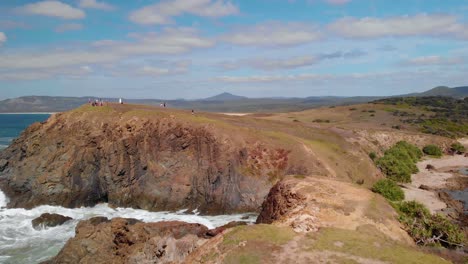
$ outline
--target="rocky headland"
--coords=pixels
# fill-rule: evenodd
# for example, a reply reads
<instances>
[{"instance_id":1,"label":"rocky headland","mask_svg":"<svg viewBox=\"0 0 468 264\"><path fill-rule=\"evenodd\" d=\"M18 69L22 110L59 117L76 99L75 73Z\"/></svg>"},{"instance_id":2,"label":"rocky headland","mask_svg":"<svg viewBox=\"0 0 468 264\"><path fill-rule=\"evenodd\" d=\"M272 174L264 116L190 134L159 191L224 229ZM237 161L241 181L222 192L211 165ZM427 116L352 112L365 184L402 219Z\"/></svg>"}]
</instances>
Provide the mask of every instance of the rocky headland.
<instances>
[{"instance_id":1,"label":"rocky headland","mask_svg":"<svg viewBox=\"0 0 468 264\"><path fill-rule=\"evenodd\" d=\"M105 201L113 206L140 208L153 211L187 209L214 214L238 212L254 212L259 210L264 198L273 184L286 175L302 175L315 174L371 182L379 175L370 160L361 158L365 153L360 152L338 135L326 131L298 129L278 122L267 122L259 119L211 114L193 115L186 111L169 110L153 107L129 105L112 105L104 107L84 106L72 111L54 115L44 123L32 125L4 151L0 153L0 186L10 199L8 206L31 208L41 204L59 205L67 207L91 206ZM333 143L329 144L323 137L332 137ZM327 158L322 158L320 152L328 152ZM331 156L334 152L339 153L343 158ZM341 152L341 148L349 148L350 152ZM365 169L371 173L361 173Z\"/></svg>"},{"instance_id":2,"label":"rocky headland","mask_svg":"<svg viewBox=\"0 0 468 264\"><path fill-rule=\"evenodd\" d=\"M310 124L273 119L272 116L233 116L209 113L195 114L184 111L137 105L111 105L100 107L83 106L75 110L54 115L45 122L32 125L6 149L0 153L0 187L9 197L8 207L32 207L48 204L72 208L106 203L115 207L129 207L154 211L187 209L207 214L226 214L238 212L260 213L256 225L239 225L235 223L213 230L200 225L177 222L144 223L134 219L93 218L79 223L74 238L70 239L58 255L46 263L309 263L317 262L346 263L448 263L443 259L420 251L398 221L396 211L385 199L369 190L373 183L383 177L369 156L369 152L374 151L382 153L390 143L405 140L421 146L436 141L443 146L448 146L452 140L418 133L366 128Z\"/></svg>"}]
</instances>

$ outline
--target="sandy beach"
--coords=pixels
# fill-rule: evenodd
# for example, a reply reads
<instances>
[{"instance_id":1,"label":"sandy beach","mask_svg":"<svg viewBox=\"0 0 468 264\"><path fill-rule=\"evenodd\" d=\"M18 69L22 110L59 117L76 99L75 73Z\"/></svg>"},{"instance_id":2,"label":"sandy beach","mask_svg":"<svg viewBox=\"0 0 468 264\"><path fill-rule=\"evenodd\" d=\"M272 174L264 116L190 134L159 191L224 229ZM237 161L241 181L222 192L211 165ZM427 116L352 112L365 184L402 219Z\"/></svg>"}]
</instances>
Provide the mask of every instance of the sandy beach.
<instances>
[{"instance_id":1,"label":"sandy beach","mask_svg":"<svg viewBox=\"0 0 468 264\"><path fill-rule=\"evenodd\" d=\"M417 164L419 171L419 173L412 175L412 182L408 184L404 184L405 200L412 201L410 200L415 200L427 206L430 211L434 213L446 208L448 206L439 197L436 191L419 189L421 185L427 186L430 189L444 189L446 186L449 179L453 177L460 177L449 171L452 170L458 171L461 167L468 167L468 157L464 157L464 155L455 155L453 156L444 156L441 158L425 158ZM435 169L431 170L425 169L430 163ZM468 143L468 139L462 139L464 140L458 140L463 144Z\"/></svg>"}]
</instances>

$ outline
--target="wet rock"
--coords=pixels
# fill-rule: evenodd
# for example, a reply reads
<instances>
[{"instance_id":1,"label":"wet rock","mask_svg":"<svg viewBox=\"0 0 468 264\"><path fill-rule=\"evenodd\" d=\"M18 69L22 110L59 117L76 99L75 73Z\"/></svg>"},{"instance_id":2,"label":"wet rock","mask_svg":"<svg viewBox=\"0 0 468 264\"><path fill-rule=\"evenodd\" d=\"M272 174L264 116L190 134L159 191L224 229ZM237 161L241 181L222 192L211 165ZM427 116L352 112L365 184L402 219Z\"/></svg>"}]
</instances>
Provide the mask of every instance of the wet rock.
<instances>
[{"instance_id":1,"label":"wet rock","mask_svg":"<svg viewBox=\"0 0 468 264\"><path fill-rule=\"evenodd\" d=\"M134 219L117 218L110 220L103 218L95 218L84 221L81 221L76 228L76 234L74 238L70 239L56 257L48 261L44 262L49 264L58 263L64 264L69 263L96 264L113 263L117 264L156 263L182 263L185 257L207 241L203 237L208 230L205 226L198 224L191 224L177 221L152 223L144 223Z\"/></svg>"},{"instance_id":2,"label":"wet rock","mask_svg":"<svg viewBox=\"0 0 468 264\"><path fill-rule=\"evenodd\" d=\"M33 228L38 229L38 230L47 227L53 227L61 225L68 221L73 219L73 218L65 216L58 214L53 214L45 213L40 216L32 220L32 224Z\"/></svg>"}]
</instances>

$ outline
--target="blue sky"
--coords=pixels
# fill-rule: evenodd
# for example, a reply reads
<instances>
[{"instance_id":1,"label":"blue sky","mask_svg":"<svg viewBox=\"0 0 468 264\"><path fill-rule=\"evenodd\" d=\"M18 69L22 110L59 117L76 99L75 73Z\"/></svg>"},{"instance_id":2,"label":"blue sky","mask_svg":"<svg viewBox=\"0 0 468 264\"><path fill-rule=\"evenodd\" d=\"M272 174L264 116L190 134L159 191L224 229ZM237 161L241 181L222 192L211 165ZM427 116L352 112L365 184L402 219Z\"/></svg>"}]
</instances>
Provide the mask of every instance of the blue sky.
<instances>
[{"instance_id":1,"label":"blue sky","mask_svg":"<svg viewBox=\"0 0 468 264\"><path fill-rule=\"evenodd\" d=\"M129 98L193 99L211 96L225 91L251 97L291 96L299 97L316 96L391 95L422 91L441 85L454 86L468 85L468 2L463 0L408 0L404 1L366 0L167 0L160 1L140 0L131 1L89 0L49 1L11 0L0 3L0 99L29 95L122 97Z\"/></svg>"}]
</instances>

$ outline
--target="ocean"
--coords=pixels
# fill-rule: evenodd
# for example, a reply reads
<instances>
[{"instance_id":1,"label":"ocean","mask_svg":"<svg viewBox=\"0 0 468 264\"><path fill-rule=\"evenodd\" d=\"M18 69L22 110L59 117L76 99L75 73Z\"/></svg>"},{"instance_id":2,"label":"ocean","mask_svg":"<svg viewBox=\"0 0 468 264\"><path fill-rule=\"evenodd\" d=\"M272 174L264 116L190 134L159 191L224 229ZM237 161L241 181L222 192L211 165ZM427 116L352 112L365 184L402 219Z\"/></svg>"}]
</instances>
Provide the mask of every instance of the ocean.
<instances>
[{"instance_id":1,"label":"ocean","mask_svg":"<svg viewBox=\"0 0 468 264\"><path fill-rule=\"evenodd\" d=\"M26 128L30 125L35 122L41 122L46 120L50 115L48 114L0 114L0 150L6 148L11 142L15 138Z\"/></svg>"},{"instance_id":2,"label":"ocean","mask_svg":"<svg viewBox=\"0 0 468 264\"><path fill-rule=\"evenodd\" d=\"M210 216L203 216L196 214L185 214L184 210L176 212L152 212L128 208L112 208L105 204L100 204L93 207L85 207L73 209L45 205L28 210L20 208L7 209L8 198L0 189L0 264L23 264L38 263L47 260L56 255L65 244L67 240L74 236L75 228L79 221L98 216L102 216L110 218L118 217L133 218L146 222L170 221L177 220L192 223L200 223L210 228L214 228L235 221L255 222L256 214L245 214ZM0 146L5 149L26 127L35 122L46 120L51 115L41 114L0 114ZM44 213L55 213L74 218L61 226L39 230L35 230L30 221Z\"/></svg>"}]
</instances>

